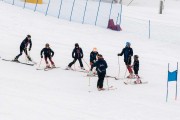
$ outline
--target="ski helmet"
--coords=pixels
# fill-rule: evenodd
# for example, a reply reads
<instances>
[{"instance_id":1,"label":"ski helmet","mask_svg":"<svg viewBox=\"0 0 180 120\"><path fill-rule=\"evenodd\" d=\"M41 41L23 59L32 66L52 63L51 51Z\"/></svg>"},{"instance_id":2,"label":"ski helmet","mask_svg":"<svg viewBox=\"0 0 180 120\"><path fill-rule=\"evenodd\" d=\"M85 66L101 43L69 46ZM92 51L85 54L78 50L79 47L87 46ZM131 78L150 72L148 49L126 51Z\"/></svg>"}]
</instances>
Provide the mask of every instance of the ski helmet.
<instances>
[{"instance_id":1,"label":"ski helmet","mask_svg":"<svg viewBox=\"0 0 180 120\"><path fill-rule=\"evenodd\" d=\"M75 47L79 47L79 44L77 43L75 43Z\"/></svg>"},{"instance_id":2,"label":"ski helmet","mask_svg":"<svg viewBox=\"0 0 180 120\"><path fill-rule=\"evenodd\" d=\"M45 45L46 48L49 48L50 45L47 43Z\"/></svg>"},{"instance_id":3,"label":"ski helmet","mask_svg":"<svg viewBox=\"0 0 180 120\"><path fill-rule=\"evenodd\" d=\"M130 42L126 42L126 46L130 46L132 44Z\"/></svg>"},{"instance_id":4,"label":"ski helmet","mask_svg":"<svg viewBox=\"0 0 180 120\"><path fill-rule=\"evenodd\" d=\"M102 58L104 57L100 54L98 54L97 56L98 58Z\"/></svg>"},{"instance_id":5,"label":"ski helmet","mask_svg":"<svg viewBox=\"0 0 180 120\"><path fill-rule=\"evenodd\" d=\"M134 59L138 59L140 57L138 55L134 55Z\"/></svg>"},{"instance_id":6,"label":"ski helmet","mask_svg":"<svg viewBox=\"0 0 180 120\"><path fill-rule=\"evenodd\" d=\"M30 36L28 33L27 38L31 38L31 34Z\"/></svg>"}]
</instances>

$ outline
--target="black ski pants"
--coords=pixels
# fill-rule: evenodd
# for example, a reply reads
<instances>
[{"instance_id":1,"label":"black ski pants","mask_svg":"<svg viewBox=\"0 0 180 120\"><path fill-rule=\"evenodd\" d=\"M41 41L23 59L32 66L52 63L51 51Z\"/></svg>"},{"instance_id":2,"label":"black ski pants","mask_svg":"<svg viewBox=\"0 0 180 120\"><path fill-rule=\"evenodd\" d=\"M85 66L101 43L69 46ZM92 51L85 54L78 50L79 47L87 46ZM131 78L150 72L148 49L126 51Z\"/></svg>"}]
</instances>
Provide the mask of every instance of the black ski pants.
<instances>
[{"instance_id":1,"label":"black ski pants","mask_svg":"<svg viewBox=\"0 0 180 120\"><path fill-rule=\"evenodd\" d=\"M17 60L22 54L24 50L24 52L27 56L28 54L27 53L27 49L22 47L20 47L20 54L16 56Z\"/></svg>"},{"instance_id":2,"label":"black ski pants","mask_svg":"<svg viewBox=\"0 0 180 120\"><path fill-rule=\"evenodd\" d=\"M74 58L74 59L68 66L70 67L78 60L80 64L80 67L83 67L83 64L81 58Z\"/></svg>"},{"instance_id":3,"label":"black ski pants","mask_svg":"<svg viewBox=\"0 0 180 120\"><path fill-rule=\"evenodd\" d=\"M98 77L97 88L103 88L103 84L104 80L106 74L104 73L98 73Z\"/></svg>"}]
</instances>

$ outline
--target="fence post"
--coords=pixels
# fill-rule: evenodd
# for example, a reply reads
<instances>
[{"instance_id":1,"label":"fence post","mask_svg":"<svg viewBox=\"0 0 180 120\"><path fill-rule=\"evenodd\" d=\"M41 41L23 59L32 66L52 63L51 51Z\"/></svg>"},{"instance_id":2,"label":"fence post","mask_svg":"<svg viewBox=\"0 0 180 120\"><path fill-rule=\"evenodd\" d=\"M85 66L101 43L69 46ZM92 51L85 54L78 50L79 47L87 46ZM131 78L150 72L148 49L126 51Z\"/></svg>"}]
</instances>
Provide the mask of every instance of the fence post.
<instances>
[{"instance_id":1,"label":"fence post","mask_svg":"<svg viewBox=\"0 0 180 120\"><path fill-rule=\"evenodd\" d=\"M24 5L23 9L24 9L26 4L26 0L24 1Z\"/></svg>"},{"instance_id":2,"label":"fence post","mask_svg":"<svg viewBox=\"0 0 180 120\"><path fill-rule=\"evenodd\" d=\"M34 10L35 13L37 7L38 1L39 0L36 0L36 4Z\"/></svg>"},{"instance_id":3,"label":"fence post","mask_svg":"<svg viewBox=\"0 0 180 120\"><path fill-rule=\"evenodd\" d=\"M49 8L50 2L50 0L49 0L47 8L45 15L46 16Z\"/></svg>"},{"instance_id":4,"label":"fence post","mask_svg":"<svg viewBox=\"0 0 180 120\"><path fill-rule=\"evenodd\" d=\"M97 14L96 16L95 27L97 22L99 11L101 0L99 0L99 4Z\"/></svg>"},{"instance_id":5,"label":"fence post","mask_svg":"<svg viewBox=\"0 0 180 120\"><path fill-rule=\"evenodd\" d=\"M83 19L82 24L84 24L84 21L86 13L87 6L88 0L86 0L86 3L84 11Z\"/></svg>"},{"instance_id":6,"label":"fence post","mask_svg":"<svg viewBox=\"0 0 180 120\"><path fill-rule=\"evenodd\" d=\"M15 1L14 3L14 0L13 1L12 5L14 5Z\"/></svg>"},{"instance_id":7,"label":"fence post","mask_svg":"<svg viewBox=\"0 0 180 120\"><path fill-rule=\"evenodd\" d=\"M114 0L112 0L110 10L109 18L110 20L112 9L112 5Z\"/></svg>"},{"instance_id":8,"label":"fence post","mask_svg":"<svg viewBox=\"0 0 180 120\"><path fill-rule=\"evenodd\" d=\"M149 38L150 40L151 34L150 35L151 32L151 24L149 19Z\"/></svg>"},{"instance_id":9,"label":"fence post","mask_svg":"<svg viewBox=\"0 0 180 120\"><path fill-rule=\"evenodd\" d=\"M74 7L75 1L75 0L73 2L73 4L70 17L70 22L72 17Z\"/></svg>"},{"instance_id":10,"label":"fence post","mask_svg":"<svg viewBox=\"0 0 180 120\"><path fill-rule=\"evenodd\" d=\"M119 24L121 27L122 15L122 0L120 0L121 5L120 12L120 20Z\"/></svg>"},{"instance_id":11,"label":"fence post","mask_svg":"<svg viewBox=\"0 0 180 120\"><path fill-rule=\"evenodd\" d=\"M160 0L160 3L159 14L162 14L163 8L163 2L164 1Z\"/></svg>"},{"instance_id":12,"label":"fence post","mask_svg":"<svg viewBox=\"0 0 180 120\"><path fill-rule=\"evenodd\" d=\"M61 0L59 11L58 16L59 19L61 11L62 3L63 0Z\"/></svg>"}]
</instances>

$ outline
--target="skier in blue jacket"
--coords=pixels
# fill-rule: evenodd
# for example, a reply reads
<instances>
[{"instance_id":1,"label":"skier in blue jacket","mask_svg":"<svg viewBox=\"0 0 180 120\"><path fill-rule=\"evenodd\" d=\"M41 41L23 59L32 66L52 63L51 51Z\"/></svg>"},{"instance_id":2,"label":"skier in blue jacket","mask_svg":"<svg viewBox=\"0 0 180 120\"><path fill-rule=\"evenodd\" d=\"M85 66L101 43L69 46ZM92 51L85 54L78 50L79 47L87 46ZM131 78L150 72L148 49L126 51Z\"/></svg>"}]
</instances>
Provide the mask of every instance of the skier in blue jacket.
<instances>
[{"instance_id":1,"label":"skier in blue jacket","mask_svg":"<svg viewBox=\"0 0 180 120\"><path fill-rule=\"evenodd\" d=\"M125 48L123 48L122 52L117 55L120 56L124 55L124 61L127 68L130 74L128 77L129 78L133 77L133 72L131 66L131 58L133 55L133 49L129 46L131 46L130 42L126 42L126 44Z\"/></svg>"}]
</instances>

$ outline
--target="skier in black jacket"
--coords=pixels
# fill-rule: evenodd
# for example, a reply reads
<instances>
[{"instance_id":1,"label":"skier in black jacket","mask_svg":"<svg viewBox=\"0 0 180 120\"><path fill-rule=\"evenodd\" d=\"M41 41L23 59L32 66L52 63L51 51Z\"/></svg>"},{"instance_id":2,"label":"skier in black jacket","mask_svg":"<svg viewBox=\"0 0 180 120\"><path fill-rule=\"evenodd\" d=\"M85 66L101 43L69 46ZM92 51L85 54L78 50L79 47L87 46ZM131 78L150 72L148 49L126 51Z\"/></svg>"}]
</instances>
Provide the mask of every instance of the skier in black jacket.
<instances>
[{"instance_id":1,"label":"skier in black jacket","mask_svg":"<svg viewBox=\"0 0 180 120\"><path fill-rule=\"evenodd\" d=\"M134 73L137 79L138 80L134 81L135 84L139 84L142 83L138 74L139 68L139 58L138 60L139 56L138 55L134 55L134 60L133 67Z\"/></svg>"},{"instance_id":2,"label":"skier in black jacket","mask_svg":"<svg viewBox=\"0 0 180 120\"><path fill-rule=\"evenodd\" d=\"M47 43L46 42L45 48L42 49L40 54L42 59L43 57L42 53L43 54L44 52L44 57L46 64L46 68L51 68L49 64L47 59L49 59L53 68L55 67L55 65L53 61L52 62L52 58L54 55L54 51L51 49L49 44Z\"/></svg>"},{"instance_id":3,"label":"skier in black jacket","mask_svg":"<svg viewBox=\"0 0 180 120\"><path fill-rule=\"evenodd\" d=\"M124 61L130 74L128 77L129 78L133 77L133 72L131 68L131 58L133 55L133 49L129 46L131 45L130 42L126 42L126 47L124 48L123 49L121 53L119 54L118 55L118 56L122 56L124 53Z\"/></svg>"},{"instance_id":4,"label":"skier in black jacket","mask_svg":"<svg viewBox=\"0 0 180 120\"><path fill-rule=\"evenodd\" d=\"M67 68L67 69L71 69L71 66L78 60L80 64L81 69L85 70L83 66L82 60L83 56L83 52L81 48L80 49L78 42L77 44L76 42L75 47L73 50L72 54L72 58L74 58L74 60L70 63L69 64Z\"/></svg>"},{"instance_id":5,"label":"skier in black jacket","mask_svg":"<svg viewBox=\"0 0 180 120\"><path fill-rule=\"evenodd\" d=\"M102 90L104 90L103 85L104 79L106 74L106 70L108 66L107 65L107 64L102 55L98 54L97 58L98 56L98 60L91 66L91 70L89 71L92 71L93 67L96 67L97 72L98 76L98 78L97 87L99 91Z\"/></svg>"},{"instance_id":6,"label":"skier in black jacket","mask_svg":"<svg viewBox=\"0 0 180 120\"><path fill-rule=\"evenodd\" d=\"M90 54L90 64L92 67L92 64L96 62L98 53L97 48L93 48L93 50Z\"/></svg>"},{"instance_id":7,"label":"skier in black jacket","mask_svg":"<svg viewBox=\"0 0 180 120\"><path fill-rule=\"evenodd\" d=\"M22 54L23 52L23 50L26 55L29 61L32 61L30 57L27 52L27 48L28 44L30 44L29 47L29 52L31 50L32 46L31 36L29 35L27 35L27 36L22 42L20 46L20 54L15 57L14 61L18 61L18 59Z\"/></svg>"}]
</instances>

